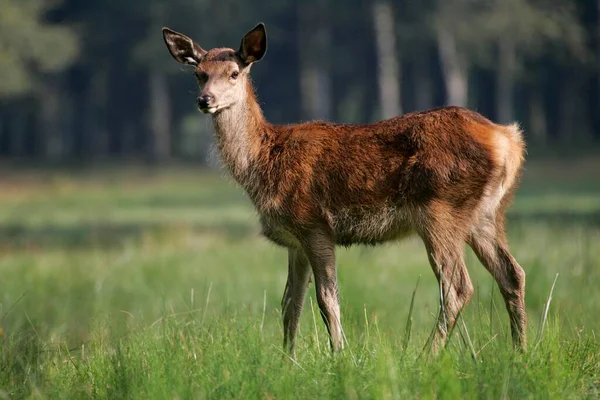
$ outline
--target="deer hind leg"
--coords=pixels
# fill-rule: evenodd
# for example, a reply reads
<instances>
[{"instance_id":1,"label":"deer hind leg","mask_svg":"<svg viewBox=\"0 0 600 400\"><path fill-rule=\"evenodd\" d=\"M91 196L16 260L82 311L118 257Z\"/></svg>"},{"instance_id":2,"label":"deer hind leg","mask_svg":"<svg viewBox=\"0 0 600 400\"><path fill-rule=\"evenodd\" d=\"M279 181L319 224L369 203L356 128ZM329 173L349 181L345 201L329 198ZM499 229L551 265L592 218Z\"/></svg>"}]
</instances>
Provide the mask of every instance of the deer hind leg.
<instances>
[{"instance_id":1,"label":"deer hind leg","mask_svg":"<svg viewBox=\"0 0 600 400\"><path fill-rule=\"evenodd\" d=\"M436 354L445 343L448 334L452 329L459 314L472 297L474 289L464 262L463 248L464 241L461 235L454 230L458 224L437 224L429 228L426 233L422 235L428 254L429 261L438 281L440 290L440 313L437 330L434 334L433 343L433 350Z\"/></svg>"},{"instance_id":2,"label":"deer hind leg","mask_svg":"<svg viewBox=\"0 0 600 400\"><path fill-rule=\"evenodd\" d=\"M286 286L282 300L283 325L284 331L284 341L283 346L293 355L295 355L295 340L300 317L303 307L310 274L310 268L308 260L304 252L300 249L288 249L288 276Z\"/></svg>"},{"instance_id":3,"label":"deer hind leg","mask_svg":"<svg viewBox=\"0 0 600 400\"><path fill-rule=\"evenodd\" d=\"M320 233L312 233L306 242L305 246L307 255L311 265L315 281L317 299L321 314L329 333L331 347L334 352L343 349L343 341L339 300L335 257L334 242L327 234Z\"/></svg>"},{"instance_id":4,"label":"deer hind leg","mask_svg":"<svg viewBox=\"0 0 600 400\"><path fill-rule=\"evenodd\" d=\"M526 346L526 314L524 301L525 295L525 272L512 255L509 250L505 235L503 215L499 214L496 219L490 216L483 216L478 225L472 232L469 238L469 244L481 262L494 278L498 285L505 301L510 320L512 337L515 348L525 350Z\"/></svg>"}]
</instances>

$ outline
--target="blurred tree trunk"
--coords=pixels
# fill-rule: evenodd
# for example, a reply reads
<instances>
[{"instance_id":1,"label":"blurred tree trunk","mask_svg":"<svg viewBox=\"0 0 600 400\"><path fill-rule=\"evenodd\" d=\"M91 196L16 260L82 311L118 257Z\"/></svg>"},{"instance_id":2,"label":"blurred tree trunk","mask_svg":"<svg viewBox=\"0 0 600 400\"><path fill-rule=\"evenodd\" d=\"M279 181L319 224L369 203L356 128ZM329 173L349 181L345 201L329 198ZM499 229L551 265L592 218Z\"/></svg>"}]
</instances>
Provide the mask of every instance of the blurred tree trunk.
<instances>
[{"instance_id":1,"label":"blurred tree trunk","mask_svg":"<svg viewBox=\"0 0 600 400\"><path fill-rule=\"evenodd\" d=\"M64 80L61 98L61 103L59 119L60 123L60 133L62 146L61 159L70 161L73 160L73 152L76 140L75 135L75 130L74 111L77 100L75 95L69 88L66 80Z\"/></svg>"},{"instance_id":2,"label":"blurred tree trunk","mask_svg":"<svg viewBox=\"0 0 600 400\"><path fill-rule=\"evenodd\" d=\"M58 79L49 79L44 82L40 83L40 91L38 95L38 104L40 108L37 130L37 141L36 145L44 158L54 161L58 160L61 156L64 150L64 146L60 124L61 107L60 96L60 87L58 83Z\"/></svg>"},{"instance_id":3,"label":"blurred tree trunk","mask_svg":"<svg viewBox=\"0 0 600 400\"><path fill-rule=\"evenodd\" d=\"M466 107L468 100L468 73L466 63L461 54L459 53L454 35L446 29L441 28L437 30L437 41L446 90L446 105L452 105Z\"/></svg>"},{"instance_id":4,"label":"blurred tree trunk","mask_svg":"<svg viewBox=\"0 0 600 400\"><path fill-rule=\"evenodd\" d=\"M509 32L505 35L501 36L498 49L498 55L496 87L496 120L500 123L511 123L514 117L514 108L513 93L516 68L516 49L514 39Z\"/></svg>"},{"instance_id":5,"label":"blurred tree trunk","mask_svg":"<svg viewBox=\"0 0 600 400\"><path fill-rule=\"evenodd\" d=\"M91 156L100 156L108 154L109 135L107 122L108 116L107 107L109 102L108 87L108 70L104 67L92 72L91 80L86 95L87 102L84 106L84 134L87 134L89 138L84 145L85 153Z\"/></svg>"},{"instance_id":6,"label":"blurred tree trunk","mask_svg":"<svg viewBox=\"0 0 600 400\"><path fill-rule=\"evenodd\" d=\"M10 154L10 138L7 131L4 126L5 122L4 114L2 104L0 101L0 155L4 156Z\"/></svg>"},{"instance_id":7,"label":"blurred tree trunk","mask_svg":"<svg viewBox=\"0 0 600 400\"><path fill-rule=\"evenodd\" d=\"M382 118L386 119L402 114L399 56L396 43L396 33L394 15L394 11L389 1L376 1L373 5L372 13L376 39L376 46L378 62L378 74L379 96L381 115Z\"/></svg>"},{"instance_id":8,"label":"blurred tree trunk","mask_svg":"<svg viewBox=\"0 0 600 400\"><path fill-rule=\"evenodd\" d=\"M557 135L559 141L564 142L573 142L584 128L575 122L578 102L577 80L570 76L565 76L563 80L561 95L558 101L559 103L559 127Z\"/></svg>"},{"instance_id":9,"label":"blurred tree trunk","mask_svg":"<svg viewBox=\"0 0 600 400\"><path fill-rule=\"evenodd\" d=\"M302 110L303 119L320 119L327 120L331 119L331 104L332 100L331 87L331 70L328 60L330 59L331 35L329 24L325 19L326 15L326 7L325 0L316 0L316 4L300 4L297 9L299 26L298 31L298 40L297 44L299 53L300 67L299 71L300 77L300 87Z\"/></svg>"},{"instance_id":10,"label":"blurred tree trunk","mask_svg":"<svg viewBox=\"0 0 600 400\"><path fill-rule=\"evenodd\" d=\"M548 132L546 115L543 103L543 96L538 85L531 92L529 106L529 110L530 132L533 138L537 141L543 143L547 141Z\"/></svg>"},{"instance_id":11,"label":"blurred tree trunk","mask_svg":"<svg viewBox=\"0 0 600 400\"><path fill-rule=\"evenodd\" d=\"M81 162L86 160L85 155L85 142L87 137L93 133L91 131L86 133L84 129L85 121L84 119L85 115L85 105L87 102L85 87L89 82L80 78L75 83L82 88L73 93L74 99L72 118L73 131L72 144L70 152L70 155L73 160Z\"/></svg>"},{"instance_id":12,"label":"blurred tree trunk","mask_svg":"<svg viewBox=\"0 0 600 400\"><path fill-rule=\"evenodd\" d=\"M416 83L414 87L415 104L416 110L426 110L432 108L434 103L433 96L433 87L431 73L430 61L428 56L429 54L424 48L417 52L415 62L414 74Z\"/></svg>"},{"instance_id":13,"label":"blurred tree trunk","mask_svg":"<svg viewBox=\"0 0 600 400\"><path fill-rule=\"evenodd\" d=\"M13 106L9 108L10 112L10 117L8 125L7 134L10 135L10 147L9 152L12 157L21 157L25 155L26 151L26 142L27 121L28 117L27 114L28 108L20 102L16 102Z\"/></svg>"},{"instance_id":14,"label":"blurred tree trunk","mask_svg":"<svg viewBox=\"0 0 600 400\"><path fill-rule=\"evenodd\" d=\"M168 89L165 76L162 72L155 70L150 70L149 76L150 108L149 106L150 117L149 119L151 124L150 129L152 137L151 144L151 160L158 163L167 161L170 156L170 152L171 148L170 143L170 101Z\"/></svg>"},{"instance_id":15,"label":"blurred tree trunk","mask_svg":"<svg viewBox=\"0 0 600 400\"><path fill-rule=\"evenodd\" d=\"M596 41L597 59L597 67L596 71L597 79L597 95L596 104L600 107L600 0L597 0L597 37ZM596 135L600 140L600 117L599 113L594 113L597 114L591 118L595 117L597 122L596 126L597 132L596 130Z\"/></svg>"}]
</instances>

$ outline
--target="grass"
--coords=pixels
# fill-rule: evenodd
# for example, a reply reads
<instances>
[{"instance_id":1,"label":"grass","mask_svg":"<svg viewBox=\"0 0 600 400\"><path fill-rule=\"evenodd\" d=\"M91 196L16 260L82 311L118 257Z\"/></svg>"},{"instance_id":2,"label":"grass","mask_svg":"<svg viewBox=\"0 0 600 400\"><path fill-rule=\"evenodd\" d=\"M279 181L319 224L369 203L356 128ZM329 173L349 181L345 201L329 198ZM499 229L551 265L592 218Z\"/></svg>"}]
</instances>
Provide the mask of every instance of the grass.
<instances>
[{"instance_id":1,"label":"grass","mask_svg":"<svg viewBox=\"0 0 600 400\"><path fill-rule=\"evenodd\" d=\"M600 394L600 318L600 182L597 178L598 164L569 170L568 164L530 164L508 221L512 252L526 270L529 352L519 355L512 351L506 311L491 278L469 250L466 259L476 291L445 351L436 359L423 351L437 314L437 285L422 245L416 238L375 248L340 249L338 255L343 324L349 345L343 353L332 356L312 291L306 303L298 340L298 361L292 362L281 350L280 300L286 279L286 252L260 238L256 217L240 190L218 175L177 169L148 174L130 170L87 174L24 173L0 182L0 398L270 398L598 398Z\"/></svg>"}]
</instances>

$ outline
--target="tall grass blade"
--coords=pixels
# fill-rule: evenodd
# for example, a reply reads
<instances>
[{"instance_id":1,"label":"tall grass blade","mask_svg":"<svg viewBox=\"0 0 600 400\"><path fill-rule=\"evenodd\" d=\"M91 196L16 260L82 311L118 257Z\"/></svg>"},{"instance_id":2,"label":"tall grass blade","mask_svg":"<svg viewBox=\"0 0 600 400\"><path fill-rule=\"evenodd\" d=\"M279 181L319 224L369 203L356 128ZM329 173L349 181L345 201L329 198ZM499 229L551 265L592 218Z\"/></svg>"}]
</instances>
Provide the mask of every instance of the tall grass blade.
<instances>
[{"instance_id":1,"label":"tall grass blade","mask_svg":"<svg viewBox=\"0 0 600 400\"><path fill-rule=\"evenodd\" d=\"M312 297L309 298L310 302L311 310L314 328L315 341L317 346L318 352L320 353L321 351L317 326L315 314L313 304Z\"/></svg>"},{"instance_id":2,"label":"tall grass blade","mask_svg":"<svg viewBox=\"0 0 600 400\"><path fill-rule=\"evenodd\" d=\"M475 362L477 361L477 354L475 350L467 327L465 321L464 323L464 318L461 318L461 320L465 334L465 337L462 339L466 339L466 342L470 351L472 357Z\"/></svg>"},{"instance_id":3,"label":"tall grass blade","mask_svg":"<svg viewBox=\"0 0 600 400\"><path fill-rule=\"evenodd\" d=\"M263 300L263 304L262 317L260 325L260 332L264 331L263 330L264 323L266 310L266 288L264 291Z\"/></svg>"},{"instance_id":4,"label":"tall grass blade","mask_svg":"<svg viewBox=\"0 0 600 400\"><path fill-rule=\"evenodd\" d=\"M549 295L547 299L541 321L536 340L536 345L536 349L541 342L545 325L546 325L549 308L552 299L552 295L559 275L559 273L557 273L554 280L550 290Z\"/></svg>"},{"instance_id":5,"label":"tall grass blade","mask_svg":"<svg viewBox=\"0 0 600 400\"><path fill-rule=\"evenodd\" d=\"M363 310L365 322L365 338L364 342L363 349L366 349L368 345L370 339L369 324L366 306L367 305L363 304Z\"/></svg>"},{"instance_id":6,"label":"tall grass blade","mask_svg":"<svg viewBox=\"0 0 600 400\"><path fill-rule=\"evenodd\" d=\"M407 319L405 329L403 348L406 353L406 349L407 350L411 335L413 318L412 317L414 308L414 304L417 291L420 281L422 275L419 275L414 289L412 295Z\"/></svg>"},{"instance_id":7,"label":"tall grass blade","mask_svg":"<svg viewBox=\"0 0 600 400\"><path fill-rule=\"evenodd\" d=\"M493 331L493 320L494 300L494 290L496 283L495 284L495 280L492 276L492 283L490 301L490 308L489 312L490 324L490 336L493 336L494 332Z\"/></svg>"},{"instance_id":8,"label":"tall grass blade","mask_svg":"<svg viewBox=\"0 0 600 400\"><path fill-rule=\"evenodd\" d=\"M26 291L22 293L17 299L8 309L5 313L0 316L0 321L8 315L16 306L24 297L28 292Z\"/></svg>"},{"instance_id":9,"label":"tall grass blade","mask_svg":"<svg viewBox=\"0 0 600 400\"><path fill-rule=\"evenodd\" d=\"M206 298L205 307L202 314L201 323L203 325L210 301L210 297L213 284L213 282L211 282L208 289Z\"/></svg>"}]
</instances>

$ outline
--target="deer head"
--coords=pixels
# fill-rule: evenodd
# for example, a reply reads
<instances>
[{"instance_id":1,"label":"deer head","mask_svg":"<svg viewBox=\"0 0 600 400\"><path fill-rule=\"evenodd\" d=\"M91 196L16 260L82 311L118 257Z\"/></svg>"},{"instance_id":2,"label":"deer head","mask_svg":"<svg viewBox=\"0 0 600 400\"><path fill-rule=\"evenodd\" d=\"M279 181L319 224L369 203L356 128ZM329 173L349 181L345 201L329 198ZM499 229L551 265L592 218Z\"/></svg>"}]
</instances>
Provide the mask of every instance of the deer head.
<instances>
[{"instance_id":1,"label":"deer head","mask_svg":"<svg viewBox=\"0 0 600 400\"><path fill-rule=\"evenodd\" d=\"M237 51L230 48L215 48L207 51L187 36L167 28L163 28L163 36L168 49L176 61L183 64L194 66L199 88L199 95L197 99L197 106L201 112L214 114L246 100L249 75L252 64L263 58L267 49L266 31L264 23L260 23L242 38L240 46Z\"/></svg>"}]
</instances>

